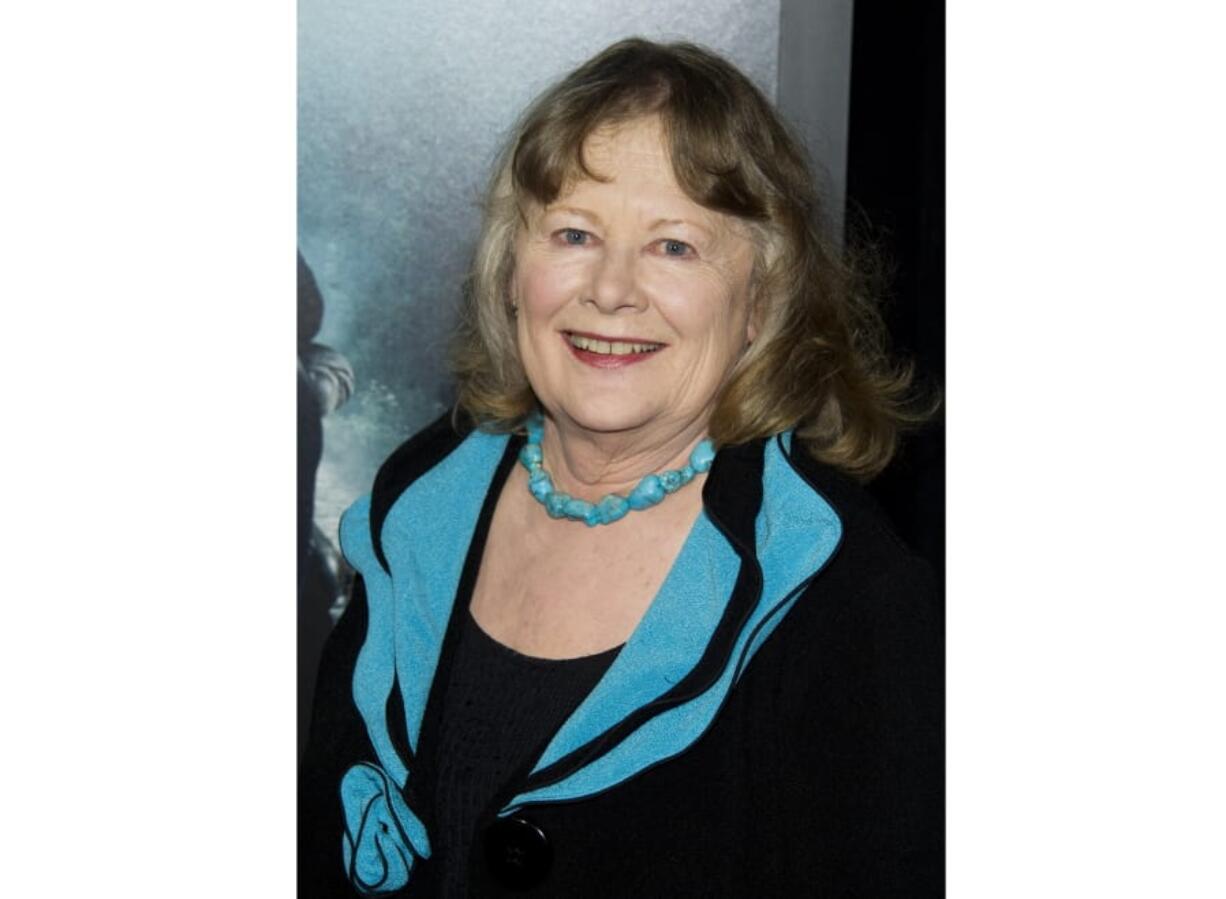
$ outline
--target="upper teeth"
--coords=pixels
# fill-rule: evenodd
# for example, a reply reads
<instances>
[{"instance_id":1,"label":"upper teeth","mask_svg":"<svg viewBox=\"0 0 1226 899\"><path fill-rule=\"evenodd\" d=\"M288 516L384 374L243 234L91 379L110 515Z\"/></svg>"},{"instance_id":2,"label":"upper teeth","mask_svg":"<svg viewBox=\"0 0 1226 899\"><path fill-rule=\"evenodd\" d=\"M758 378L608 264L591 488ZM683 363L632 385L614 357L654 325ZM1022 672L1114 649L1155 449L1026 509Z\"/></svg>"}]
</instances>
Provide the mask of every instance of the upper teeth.
<instances>
[{"instance_id":1,"label":"upper teeth","mask_svg":"<svg viewBox=\"0 0 1226 899\"><path fill-rule=\"evenodd\" d=\"M574 334L568 334L567 338L573 346L580 349L600 354L625 355L629 354L650 352L659 349L662 344L650 343L635 343L619 341L607 341L590 338Z\"/></svg>"}]
</instances>

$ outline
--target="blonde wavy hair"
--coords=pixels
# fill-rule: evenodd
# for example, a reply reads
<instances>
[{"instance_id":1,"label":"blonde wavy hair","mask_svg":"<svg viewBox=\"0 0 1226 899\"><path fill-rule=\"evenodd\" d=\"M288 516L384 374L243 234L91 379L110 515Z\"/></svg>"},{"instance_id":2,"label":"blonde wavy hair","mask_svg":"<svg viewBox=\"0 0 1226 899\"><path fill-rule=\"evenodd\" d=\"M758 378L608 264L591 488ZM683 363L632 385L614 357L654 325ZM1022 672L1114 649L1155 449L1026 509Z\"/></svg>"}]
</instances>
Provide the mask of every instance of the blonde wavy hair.
<instances>
[{"instance_id":1,"label":"blonde wavy hair","mask_svg":"<svg viewBox=\"0 0 1226 899\"><path fill-rule=\"evenodd\" d=\"M824 235L818 194L803 151L763 94L735 67L712 52L688 43L660 44L636 38L614 44L559 81L529 106L499 157L486 197L483 221L451 354L458 390L458 408L487 430L513 431L539 406L519 360L509 296L516 234L525 221L526 200L548 206L574 178L597 178L586 166L582 148L593 131L646 116L659 117L678 184L697 203L747 223L757 250L750 293L757 336L727 378L708 426L716 445L740 444L795 428L798 441L816 458L864 481L879 473L895 454L901 429L924 418L911 400L912 367L891 362L880 315L853 267Z\"/></svg>"}]
</instances>

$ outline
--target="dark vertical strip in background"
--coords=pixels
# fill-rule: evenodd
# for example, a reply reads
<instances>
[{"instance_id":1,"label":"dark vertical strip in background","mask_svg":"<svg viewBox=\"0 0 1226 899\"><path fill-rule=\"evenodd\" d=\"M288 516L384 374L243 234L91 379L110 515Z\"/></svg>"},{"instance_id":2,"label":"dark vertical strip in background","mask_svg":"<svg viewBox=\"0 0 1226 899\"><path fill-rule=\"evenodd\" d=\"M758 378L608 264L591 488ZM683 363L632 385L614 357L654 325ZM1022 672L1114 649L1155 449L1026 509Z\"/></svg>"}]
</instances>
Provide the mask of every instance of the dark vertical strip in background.
<instances>
[{"instance_id":1,"label":"dark vertical strip in background","mask_svg":"<svg viewBox=\"0 0 1226 899\"><path fill-rule=\"evenodd\" d=\"M831 235L840 243L842 238L848 137L848 112L854 0L781 0L776 105L804 142L815 167Z\"/></svg>"},{"instance_id":2,"label":"dark vertical strip in background","mask_svg":"<svg viewBox=\"0 0 1226 899\"><path fill-rule=\"evenodd\" d=\"M922 383L944 385L945 279L944 169L945 85L944 3L938 1L861 2L854 4L847 180L847 233L850 242L867 239L882 248L891 275L885 314L897 352L914 360ZM896 462L870 487L909 544L929 560L944 581L945 521L944 429L940 414L935 422L907 439Z\"/></svg>"}]
</instances>

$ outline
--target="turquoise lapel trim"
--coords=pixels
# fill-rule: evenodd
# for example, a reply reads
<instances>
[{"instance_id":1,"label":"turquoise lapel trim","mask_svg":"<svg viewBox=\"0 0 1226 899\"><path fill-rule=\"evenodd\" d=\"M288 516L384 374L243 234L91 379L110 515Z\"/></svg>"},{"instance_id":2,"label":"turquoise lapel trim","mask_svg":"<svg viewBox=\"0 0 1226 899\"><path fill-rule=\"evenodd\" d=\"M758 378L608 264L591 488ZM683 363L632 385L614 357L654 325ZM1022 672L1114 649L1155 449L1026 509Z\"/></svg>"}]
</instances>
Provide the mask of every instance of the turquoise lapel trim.
<instances>
[{"instance_id":1,"label":"turquoise lapel trim","mask_svg":"<svg viewBox=\"0 0 1226 899\"><path fill-rule=\"evenodd\" d=\"M380 538L390 568L386 571L375 556L369 521L370 498L359 499L341 518L341 543L345 556L365 581L370 612L367 637L359 654L353 678L354 698L383 769L402 789L407 780L407 768L393 748L386 721L386 708L394 680L400 686L406 730L412 752L418 752L421 723L468 548L497 466L509 438L475 431L447 456L415 481L396 499L383 523Z\"/></svg>"},{"instance_id":2,"label":"turquoise lapel trim","mask_svg":"<svg viewBox=\"0 0 1226 899\"><path fill-rule=\"evenodd\" d=\"M705 692L650 719L607 752L555 783L516 795L499 814L506 816L527 804L579 799L608 789L649 767L683 752L704 733L748 663L806 587L831 558L841 540L842 524L834 510L794 469L783 441L769 441L764 452L763 503L755 523L757 553L763 576L761 593L720 676ZM607 728L613 715L598 707L598 703L618 712L614 721L657 697L670 678L679 680L697 661L731 592L738 572L737 554L703 514L655 602L618 658L589 697L563 726L535 770L593 739ZM640 668L651 673L639 677Z\"/></svg>"},{"instance_id":3,"label":"turquoise lapel trim","mask_svg":"<svg viewBox=\"0 0 1226 899\"><path fill-rule=\"evenodd\" d=\"M395 649L398 677L404 701L408 738L413 751L417 752L422 719L469 546L494 475L509 437L474 431L441 463L416 480L394 503L383 526L381 536L396 591L397 609Z\"/></svg>"},{"instance_id":4,"label":"turquoise lapel trim","mask_svg":"<svg viewBox=\"0 0 1226 899\"><path fill-rule=\"evenodd\" d=\"M670 690L699 664L725 611L743 563L761 568L761 589L727 656L702 692L658 713L593 759L553 783L518 794L499 813L505 815L526 804L581 798L607 789L650 766L683 752L706 730L749 661L838 547L842 529L837 514L791 464L787 439L768 441L763 453L763 502L753 525L758 558L742 557L704 510L698 518L662 588L621 653L593 691L556 733L532 771L539 772L593 741ZM354 697L382 769L403 790L409 770L394 748L387 728L387 703L398 683L410 749L418 753L422 720L469 547L508 438L475 431L409 485L393 503L379 535L388 566L385 570L372 544L369 499L359 500L342 518L341 541L345 556L365 580L370 615L367 637L354 668Z\"/></svg>"},{"instance_id":5,"label":"turquoise lapel trim","mask_svg":"<svg viewBox=\"0 0 1226 899\"><path fill-rule=\"evenodd\" d=\"M392 781L403 788L409 772L393 745L387 725L386 711L396 674L393 641L395 615L392 582L375 557L370 539L369 514L370 506L369 497L364 497L353 504L342 516L339 529L342 550L347 560L363 578L368 610L367 635L356 661L353 678L353 697L380 765Z\"/></svg>"}]
</instances>

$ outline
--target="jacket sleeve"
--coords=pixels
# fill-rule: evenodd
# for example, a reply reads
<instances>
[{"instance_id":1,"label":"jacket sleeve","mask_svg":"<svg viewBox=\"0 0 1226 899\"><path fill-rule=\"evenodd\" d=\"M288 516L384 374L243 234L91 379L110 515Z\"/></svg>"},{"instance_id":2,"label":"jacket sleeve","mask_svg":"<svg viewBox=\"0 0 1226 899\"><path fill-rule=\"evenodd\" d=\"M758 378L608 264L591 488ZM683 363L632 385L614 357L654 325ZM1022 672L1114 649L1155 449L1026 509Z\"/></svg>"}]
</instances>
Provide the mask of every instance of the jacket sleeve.
<instances>
[{"instance_id":1,"label":"jacket sleeve","mask_svg":"<svg viewBox=\"0 0 1226 899\"><path fill-rule=\"evenodd\" d=\"M905 565L865 575L846 601L828 604L820 617L820 638L810 647L804 670L813 672L797 715L793 760L799 760L804 786L791 792L792 811L783 820L801 824L803 850L792 855L801 882L825 887L830 894L883 899L944 896L943 831L943 668L938 596L930 568L912 559ZM780 839L796 841L798 833L780 834Z\"/></svg>"},{"instance_id":2,"label":"jacket sleeve","mask_svg":"<svg viewBox=\"0 0 1226 899\"><path fill-rule=\"evenodd\" d=\"M368 613L365 585L360 576L355 579L350 601L324 647L318 675L310 731L299 774L298 827L298 897L342 897L358 895L349 884L342 860L342 837L345 827L340 792L341 779L352 766L375 756L353 698L351 685L356 660L366 634Z\"/></svg>"}]
</instances>

